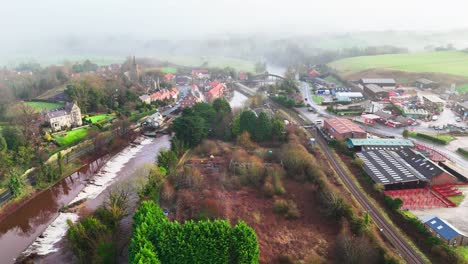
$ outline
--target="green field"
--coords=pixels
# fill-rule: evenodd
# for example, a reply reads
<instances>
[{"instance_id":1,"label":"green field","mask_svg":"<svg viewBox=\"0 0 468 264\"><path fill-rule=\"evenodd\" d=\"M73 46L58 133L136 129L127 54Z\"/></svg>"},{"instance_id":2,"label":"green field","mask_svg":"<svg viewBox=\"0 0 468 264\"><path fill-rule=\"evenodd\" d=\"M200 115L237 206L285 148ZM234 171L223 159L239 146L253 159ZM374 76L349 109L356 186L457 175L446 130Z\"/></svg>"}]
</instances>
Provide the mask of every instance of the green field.
<instances>
[{"instance_id":1,"label":"green field","mask_svg":"<svg viewBox=\"0 0 468 264\"><path fill-rule=\"evenodd\" d=\"M164 73L170 73L174 74L177 73L177 69L172 67L163 67L165 68L161 68L161 71Z\"/></svg>"},{"instance_id":2,"label":"green field","mask_svg":"<svg viewBox=\"0 0 468 264\"><path fill-rule=\"evenodd\" d=\"M312 98L313 101L318 104L321 105L324 100L325 100L324 98L320 96L314 95Z\"/></svg>"},{"instance_id":3,"label":"green field","mask_svg":"<svg viewBox=\"0 0 468 264\"><path fill-rule=\"evenodd\" d=\"M435 138L437 138L445 142L445 144L448 144L455 139L453 136L446 134L434 134L426 133L422 133L420 134L425 134ZM409 132L409 136L414 138L426 141L431 141L427 139L419 136L418 137L417 132ZM438 142L433 142L436 143Z\"/></svg>"},{"instance_id":4,"label":"green field","mask_svg":"<svg viewBox=\"0 0 468 264\"><path fill-rule=\"evenodd\" d=\"M460 76L468 77L468 52L452 51L442 51L440 52L419 53L407 54L392 54L372 56L365 56L348 58L332 62L328 65L335 69L342 74L347 75L370 69L391 69L412 72L423 72L442 73Z\"/></svg>"},{"instance_id":5,"label":"green field","mask_svg":"<svg viewBox=\"0 0 468 264\"><path fill-rule=\"evenodd\" d=\"M78 141L84 138L87 134L88 130L90 130L90 127L84 127L72 131L68 131L57 134L52 135L57 141L57 143L61 146L69 145Z\"/></svg>"},{"instance_id":6,"label":"green field","mask_svg":"<svg viewBox=\"0 0 468 264\"><path fill-rule=\"evenodd\" d=\"M468 246L464 246L462 247L457 247L456 250L459 254L459 255L463 257L465 261L468 261Z\"/></svg>"},{"instance_id":7,"label":"green field","mask_svg":"<svg viewBox=\"0 0 468 264\"><path fill-rule=\"evenodd\" d=\"M26 102L26 105L30 106L34 108L35 108L36 112L40 112L50 110L59 108L64 107L64 103L60 103L44 102Z\"/></svg>"},{"instance_id":8,"label":"green field","mask_svg":"<svg viewBox=\"0 0 468 264\"><path fill-rule=\"evenodd\" d=\"M101 115L96 115L86 118L86 121L88 121L94 124L95 123L99 122L103 120L111 120L115 118L115 114L99 114Z\"/></svg>"},{"instance_id":9,"label":"green field","mask_svg":"<svg viewBox=\"0 0 468 264\"><path fill-rule=\"evenodd\" d=\"M240 71L254 72L255 68L255 63L251 61L241 59L226 57L204 56L197 57L195 56L179 56L163 55L153 57L157 59L165 61L182 66L193 67L218 67L223 68L228 66Z\"/></svg>"},{"instance_id":10,"label":"green field","mask_svg":"<svg viewBox=\"0 0 468 264\"><path fill-rule=\"evenodd\" d=\"M468 92L468 84L464 84L462 85L458 85L456 88L456 89L460 94L464 94L464 93Z\"/></svg>"},{"instance_id":11,"label":"green field","mask_svg":"<svg viewBox=\"0 0 468 264\"><path fill-rule=\"evenodd\" d=\"M336 85L341 87L344 86L345 86L342 82L333 76L331 75L328 76L324 79Z\"/></svg>"}]
</instances>

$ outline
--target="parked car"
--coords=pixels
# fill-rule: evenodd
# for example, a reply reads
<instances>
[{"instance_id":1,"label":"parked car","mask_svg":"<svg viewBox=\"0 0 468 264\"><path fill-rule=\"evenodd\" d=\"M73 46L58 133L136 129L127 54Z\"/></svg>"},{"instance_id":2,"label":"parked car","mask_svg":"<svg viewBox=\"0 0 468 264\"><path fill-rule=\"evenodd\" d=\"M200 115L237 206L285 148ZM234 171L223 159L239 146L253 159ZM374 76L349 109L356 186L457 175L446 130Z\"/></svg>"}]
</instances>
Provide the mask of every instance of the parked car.
<instances>
[{"instance_id":1,"label":"parked car","mask_svg":"<svg viewBox=\"0 0 468 264\"><path fill-rule=\"evenodd\" d=\"M432 116L432 121L437 121L438 120L438 116L437 115L433 115L435 116Z\"/></svg>"},{"instance_id":2,"label":"parked car","mask_svg":"<svg viewBox=\"0 0 468 264\"><path fill-rule=\"evenodd\" d=\"M460 117L456 117L455 120L457 122L461 122L461 118Z\"/></svg>"}]
</instances>

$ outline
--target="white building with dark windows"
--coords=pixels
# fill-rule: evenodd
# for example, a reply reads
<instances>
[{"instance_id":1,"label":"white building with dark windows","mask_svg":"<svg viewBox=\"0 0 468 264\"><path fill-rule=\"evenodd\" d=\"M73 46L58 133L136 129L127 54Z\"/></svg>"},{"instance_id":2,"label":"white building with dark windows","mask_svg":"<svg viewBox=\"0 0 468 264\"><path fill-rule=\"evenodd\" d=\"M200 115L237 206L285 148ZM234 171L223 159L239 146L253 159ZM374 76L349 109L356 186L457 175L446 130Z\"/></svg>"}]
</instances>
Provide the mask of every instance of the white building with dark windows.
<instances>
[{"instance_id":1,"label":"white building with dark windows","mask_svg":"<svg viewBox=\"0 0 468 264\"><path fill-rule=\"evenodd\" d=\"M54 132L64 129L72 127L77 127L82 125L82 120L81 111L77 104L73 103L67 103L64 108L59 109L47 112L45 115L46 121L50 123L51 128Z\"/></svg>"}]
</instances>

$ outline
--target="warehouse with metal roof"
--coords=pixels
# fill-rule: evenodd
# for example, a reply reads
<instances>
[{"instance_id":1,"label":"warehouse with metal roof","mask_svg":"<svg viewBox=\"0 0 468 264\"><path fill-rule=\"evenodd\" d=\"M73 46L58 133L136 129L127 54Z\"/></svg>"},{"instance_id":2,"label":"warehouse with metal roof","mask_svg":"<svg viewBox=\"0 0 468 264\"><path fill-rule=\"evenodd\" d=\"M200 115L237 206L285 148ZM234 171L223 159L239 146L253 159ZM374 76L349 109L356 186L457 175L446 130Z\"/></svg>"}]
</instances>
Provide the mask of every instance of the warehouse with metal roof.
<instances>
[{"instance_id":1,"label":"warehouse with metal roof","mask_svg":"<svg viewBox=\"0 0 468 264\"><path fill-rule=\"evenodd\" d=\"M386 189L392 189L406 187L412 187L424 186L428 184L434 185L439 184L446 184L455 183L459 180L444 169L421 154L407 147L399 146L364 146L361 152L356 153L356 156L363 160L364 164L364 171L377 183L383 184Z\"/></svg>"},{"instance_id":2,"label":"warehouse with metal roof","mask_svg":"<svg viewBox=\"0 0 468 264\"><path fill-rule=\"evenodd\" d=\"M353 148L356 150L360 150L361 147L370 146L378 146L383 147L381 146L390 147L413 147L414 145L412 141L410 140L405 139L387 138L348 138L347 143L349 148Z\"/></svg>"},{"instance_id":3,"label":"warehouse with metal roof","mask_svg":"<svg viewBox=\"0 0 468 264\"><path fill-rule=\"evenodd\" d=\"M459 246L468 245L468 237L453 226L444 220L434 216L435 217L426 217L421 219L428 230L436 236L444 241L448 244L452 246Z\"/></svg>"}]
</instances>

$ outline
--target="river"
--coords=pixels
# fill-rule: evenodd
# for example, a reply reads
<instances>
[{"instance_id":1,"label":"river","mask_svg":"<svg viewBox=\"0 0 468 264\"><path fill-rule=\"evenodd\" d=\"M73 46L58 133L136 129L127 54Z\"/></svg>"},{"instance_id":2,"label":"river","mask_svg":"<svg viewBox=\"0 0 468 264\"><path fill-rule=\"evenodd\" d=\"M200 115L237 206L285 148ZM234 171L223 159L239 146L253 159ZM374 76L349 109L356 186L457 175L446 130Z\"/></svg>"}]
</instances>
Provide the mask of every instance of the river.
<instances>
[{"instance_id":1,"label":"river","mask_svg":"<svg viewBox=\"0 0 468 264\"><path fill-rule=\"evenodd\" d=\"M81 205L80 210L93 210L101 204L109 187L119 182L128 180L136 170L145 164L154 162L161 148L170 148L170 137L165 135L157 138L149 138L141 137L136 140L136 144L132 144L111 157L103 157L89 164L73 174L65 178L51 188L34 197L23 206L6 217L0 224L0 257L1 263L13 263L18 256L31 254L46 255L59 250L58 242L62 240L68 228L66 222L68 218L73 222L79 219L79 213L60 213L59 210L63 205L67 205L81 199L86 199L86 202Z\"/></svg>"}]
</instances>

